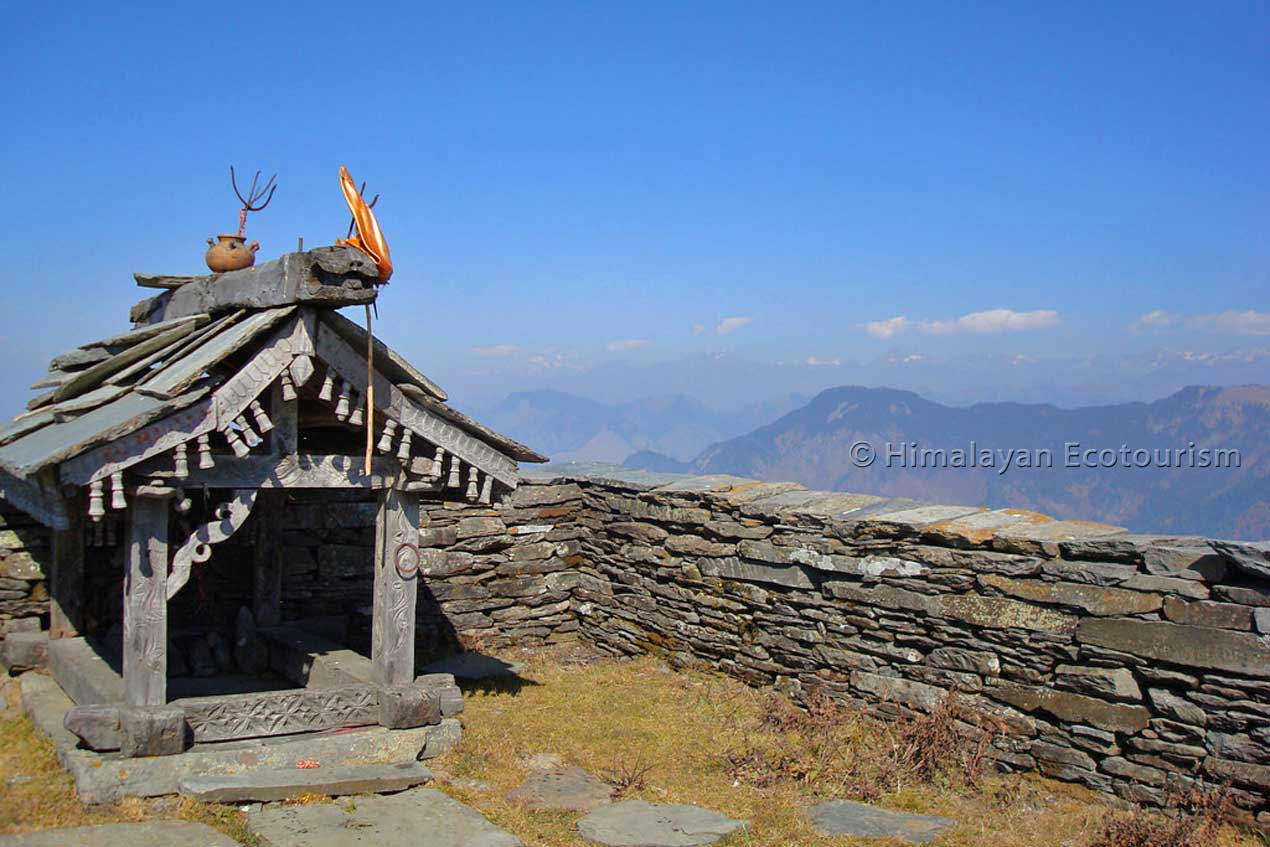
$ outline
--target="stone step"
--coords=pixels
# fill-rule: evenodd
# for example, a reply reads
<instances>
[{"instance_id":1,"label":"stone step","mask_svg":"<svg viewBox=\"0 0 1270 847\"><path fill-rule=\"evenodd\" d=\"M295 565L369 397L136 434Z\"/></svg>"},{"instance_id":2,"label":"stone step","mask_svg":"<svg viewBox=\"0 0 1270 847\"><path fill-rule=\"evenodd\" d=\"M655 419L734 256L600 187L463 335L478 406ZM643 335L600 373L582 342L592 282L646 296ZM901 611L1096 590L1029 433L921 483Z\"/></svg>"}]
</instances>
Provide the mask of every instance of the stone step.
<instances>
[{"instance_id":1,"label":"stone step","mask_svg":"<svg viewBox=\"0 0 1270 847\"><path fill-rule=\"evenodd\" d=\"M397 764L371 764L264 770L232 775L186 776L179 781L179 793L203 802L233 803L278 801L306 794L337 796L360 794L394 793L431 781L432 773L420 763L412 762Z\"/></svg>"}]
</instances>

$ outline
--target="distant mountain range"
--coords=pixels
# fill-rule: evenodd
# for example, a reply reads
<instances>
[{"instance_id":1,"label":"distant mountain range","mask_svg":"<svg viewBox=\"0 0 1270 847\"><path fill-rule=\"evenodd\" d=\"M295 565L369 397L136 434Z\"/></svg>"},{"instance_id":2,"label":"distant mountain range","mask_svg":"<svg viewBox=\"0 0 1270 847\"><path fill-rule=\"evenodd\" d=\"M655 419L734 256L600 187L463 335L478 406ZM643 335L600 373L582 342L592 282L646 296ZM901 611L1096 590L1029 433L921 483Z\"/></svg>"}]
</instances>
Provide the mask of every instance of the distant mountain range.
<instances>
[{"instance_id":1,"label":"distant mountain range","mask_svg":"<svg viewBox=\"0 0 1270 847\"><path fill-rule=\"evenodd\" d=\"M513 393L498 403L473 409L474 415L484 423L560 461L587 461L621 463L634 454L643 455L651 465L664 461L678 468L698 455L707 446L746 433L807 402L805 396L791 395L782 399L753 404L736 411L717 411L686 395L645 398L625 403L604 403L551 389Z\"/></svg>"},{"instance_id":2,"label":"distant mountain range","mask_svg":"<svg viewBox=\"0 0 1270 847\"><path fill-rule=\"evenodd\" d=\"M734 474L769 480L791 480L816 488L908 497L938 502L1033 509L1060 518L1092 519L1121 524L1137 531L1263 539L1270 535L1270 386L1189 387L1158 401L1061 409L1048 404L984 403L962 408L938 404L908 391L843 386L824 391L805 405L744 435L715 443L686 463L681 453L657 449L654 438L625 460L627 465L652 470ZM875 457L871 464L860 466L870 450ZM1203 467L1237 462L1238 467Z\"/></svg>"}]
</instances>

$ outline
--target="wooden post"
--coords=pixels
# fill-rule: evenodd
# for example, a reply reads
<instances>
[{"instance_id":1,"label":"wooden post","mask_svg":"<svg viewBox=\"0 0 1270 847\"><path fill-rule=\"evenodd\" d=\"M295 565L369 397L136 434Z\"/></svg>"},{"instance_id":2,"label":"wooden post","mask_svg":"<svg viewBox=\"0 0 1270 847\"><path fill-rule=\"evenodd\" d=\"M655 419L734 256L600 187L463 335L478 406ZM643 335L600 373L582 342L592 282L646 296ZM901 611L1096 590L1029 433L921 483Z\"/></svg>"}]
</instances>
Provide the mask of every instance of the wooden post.
<instances>
[{"instance_id":1,"label":"wooden post","mask_svg":"<svg viewBox=\"0 0 1270 847\"><path fill-rule=\"evenodd\" d=\"M134 706L166 704L167 643L167 611L166 588L168 565L169 500L175 492L171 490L159 491L142 487L132 499L129 515L128 551L124 584L123 649L123 675L126 703Z\"/></svg>"},{"instance_id":2,"label":"wooden post","mask_svg":"<svg viewBox=\"0 0 1270 847\"><path fill-rule=\"evenodd\" d=\"M284 400L281 382L275 382L271 390L271 401L270 405L274 427L272 434L273 455L280 456L295 455L298 451L298 400Z\"/></svg>"},{"instance_id":3,"label":"wooden post","mask_svg":"<svg viewBox=\"0 0 1270 847\"><path fill-rule=\"evenodd\" d=\"M83 625L84 526L83 515L83 506L80 498L69 498L67 503L68 529L53 532L53 552L49 580L50 602L50 638L67 638L79 635Z\"/></svg>"},{"instance_id":4,"label":"wooden post","mask_svg":"<svg viewBox=\"0 0 1270 847\"><path fill-rule=\"evenodd\" d=\"M281 519L285 505L286 492L282 489L257 491L257 501L254 509L256 525L253 554L253 613L257 626L275 625L281 623L282 563L280 538L281 532Z\"/></svg>"},{"instance_id":5,"label":"wooden post","mask_svg":"<svg viewBox=\"0 0 1270 847\"><path fill-rule=\"evenodd\" d=\"M411 684L414 679L415 625L417 586L419 504L418 495L393 488L380 490L377 520L374 566L375 571L372 630L372 660L376 681L385 685Z\"/></svg>"}]
</instances>

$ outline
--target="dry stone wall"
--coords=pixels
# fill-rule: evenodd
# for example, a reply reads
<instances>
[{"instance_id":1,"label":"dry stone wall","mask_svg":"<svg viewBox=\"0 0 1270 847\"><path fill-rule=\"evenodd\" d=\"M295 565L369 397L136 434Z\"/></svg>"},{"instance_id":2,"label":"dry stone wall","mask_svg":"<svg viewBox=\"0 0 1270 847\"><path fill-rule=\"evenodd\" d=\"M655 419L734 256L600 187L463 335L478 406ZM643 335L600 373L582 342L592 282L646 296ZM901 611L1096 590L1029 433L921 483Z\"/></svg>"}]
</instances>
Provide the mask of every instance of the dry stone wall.
<instances>
[{"instance_id":1,"label":"dry stone wall","mask_svg":"<svg viewBox=\"0 0 1270 847\"><path fill-rule=\"evenodd\" d=\"M421 582L416 619L422 655L443 653L459 646L475 647L557 641L575 636L579 624L572 599L585 529L575 522L583 504L580 488L570 484L555 486L526 486L496 506L425 499L420 510ZM371 564L376 504L372 498L333 499L329 494L296 492L285 513L283 600L283 619L347 616L363 624L364 648L369 648L369 618L372 593Z\"/></svg>"},{"instance_id":2,"label":"dry stone wall","mask_svg":"<svg viewBox=\"0 0 1270 847\"><path fill-rule=\"evenodd\" d=\"M45 580L46 567L51 556L50 535L48 531L28 516L6 504L0 502L0 639L10 632L23 631L36 631L47 625L48 601Z\"/></svg>"},{"instance_id":3,"label":"dry stone wall","mask_svg":"<svg viewBox=\"0 0 1270 847\"><path fill-rule=\"evenodd\" d=\"M995 719L1001 729L993 752L1003 767L1040 772L1142 802L1160 803L1169 789L1196 780L1231 783L1241 804L1270 824L1270 574L1261 549L1203 539L1133 535L1099 523L1052 521L1034 513L925 504L724 477L684 477L610 473L529 479L500 505L426 501L421 508L422 575L418 616L422 657L461 645L480 648L581 638L613 654L661 653L680 665L709 667L757 685L775 685L797 698L817 687L886 717L930 709L954 691L963 706ZM284 618L368 618L375 504L364 496L290 492L284 513ZM42 570L49 554L47 534L18 512L0 510L0 631L34 628L48 611ZM222 585L229 606L245 601L248 588Z\"/></svg>"},{"instance_id":4,"label":"dry stone wall","mask_svg":"<svg viewBox=\"0 0 1270 847\"><path fill-rule=\"evenodd\" d=\"M618 480L572 479L521 491L580 489L584 506L576 522L585 528L573 599L582 637L615 654L663 653L682 665L706 665L758 685L777 685L799 697L815 686L885 715L928 710L954 691L962 705L994 718L1002 730L993 753L1005 768L1033 770L1141 802L1162 803L1169 788L1198 780L1231 783L1240 802L1270 823L1270 581L1217 552L1206 539L1133 535L1103 524L1052 521L1034 513L923 504L722 477L683 479L655 488Z\"/></svg>"}]
</instances>

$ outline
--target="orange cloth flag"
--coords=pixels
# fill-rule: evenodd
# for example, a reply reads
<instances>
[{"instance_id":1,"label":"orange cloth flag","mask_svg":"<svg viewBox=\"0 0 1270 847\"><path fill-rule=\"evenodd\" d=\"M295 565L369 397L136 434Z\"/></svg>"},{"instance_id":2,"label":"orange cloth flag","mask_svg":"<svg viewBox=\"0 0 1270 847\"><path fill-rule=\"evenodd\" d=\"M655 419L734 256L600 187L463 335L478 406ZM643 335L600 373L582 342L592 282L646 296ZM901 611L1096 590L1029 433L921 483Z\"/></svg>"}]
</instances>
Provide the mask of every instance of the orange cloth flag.
<instances>
[{"instance_id":1,"label":"orange cloth flag","mask_svg":"<svg viewBox=\"0 0 1270 847\"><path fill-rule=\"evenodd\" d=\"M340 182L347 204L355 222L358 235L342 240L337 240L336 244L345 244L356 247L371 257L377 266L379 279L384 282L388 281L394 271L387 243L373 212L360 194L353 179L345 165L340 165Z\"/></svg>"}]
</instances>

